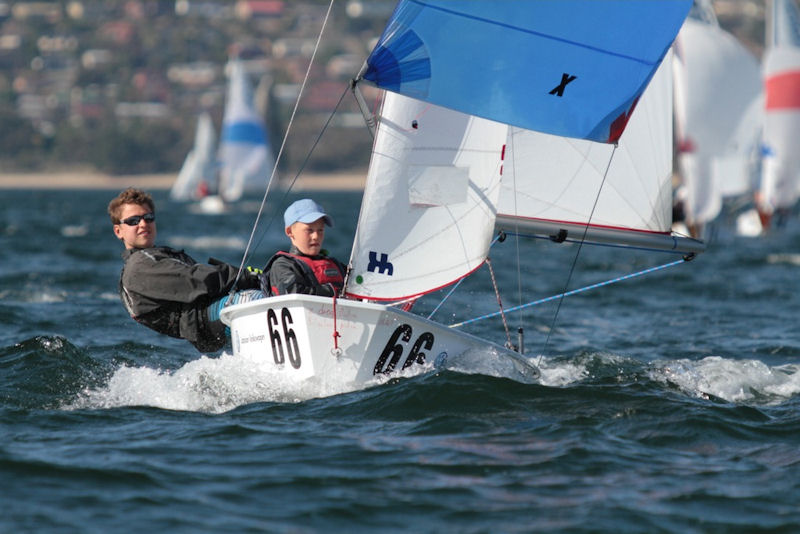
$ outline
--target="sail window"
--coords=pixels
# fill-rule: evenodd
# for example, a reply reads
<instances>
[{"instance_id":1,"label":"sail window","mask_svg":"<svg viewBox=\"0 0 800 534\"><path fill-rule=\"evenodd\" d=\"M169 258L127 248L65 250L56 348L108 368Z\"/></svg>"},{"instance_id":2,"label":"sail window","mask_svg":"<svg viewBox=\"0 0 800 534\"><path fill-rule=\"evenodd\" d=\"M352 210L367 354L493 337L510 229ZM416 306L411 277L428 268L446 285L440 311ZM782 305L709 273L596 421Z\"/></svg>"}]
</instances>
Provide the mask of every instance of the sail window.
<instances>
[{"instance_id":1,"label":"sail window","mask_svg":"<svg viewBox=\"0 0 800 534\"><path fill-rule=\"evenodd\" d=\"M408 169L409 199L411 205L442 206L462 203L466 201L469 180L468 169L464 168L445 166L421 166L411 165Z\"/></svg>"}]
</instances>

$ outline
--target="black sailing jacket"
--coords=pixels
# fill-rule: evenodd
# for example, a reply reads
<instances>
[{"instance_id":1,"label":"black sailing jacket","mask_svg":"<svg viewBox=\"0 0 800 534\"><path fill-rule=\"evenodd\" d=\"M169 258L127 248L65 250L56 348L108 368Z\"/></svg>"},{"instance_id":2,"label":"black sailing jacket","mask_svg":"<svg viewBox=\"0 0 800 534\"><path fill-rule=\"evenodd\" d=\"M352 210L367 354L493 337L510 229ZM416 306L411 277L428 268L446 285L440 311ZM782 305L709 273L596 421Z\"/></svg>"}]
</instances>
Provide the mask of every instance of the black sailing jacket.
<instances>
[{"instance_id":1,"label":"black sailing jacket","mask_svg":"<svg viewBox=\"0 0 800 534\"><path fill-rule=\"evenodd\" d=\"M145 249L126 249L122 254L124 263L119 282L119 290L122 301L131 316L139 322L156 331L173 337L186 339L202 352L216 351L224 347L226 340L224 325L218 321L212 322L208 320L207 308L214 301L226 295L231 289L236 279L237 267L218 261L215 265L200 264L181 250L176 250L169 247L153 247ZM236 286L236 290L259 288L258 277L245 271Z\"/></svg>"}]
</instances>

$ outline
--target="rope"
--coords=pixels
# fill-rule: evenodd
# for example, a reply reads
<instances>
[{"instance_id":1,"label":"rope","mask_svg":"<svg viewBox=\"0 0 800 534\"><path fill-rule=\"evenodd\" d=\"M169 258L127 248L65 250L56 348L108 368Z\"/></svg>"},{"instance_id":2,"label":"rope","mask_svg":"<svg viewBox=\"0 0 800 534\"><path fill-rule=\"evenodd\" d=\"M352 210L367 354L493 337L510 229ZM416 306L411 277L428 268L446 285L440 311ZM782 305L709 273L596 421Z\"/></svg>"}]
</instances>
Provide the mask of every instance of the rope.
<instances>
[{"instance_id":1,"label":"rope","mask_svg":"<svg viewBox=\"0 0 800 534\"><path fill-rule=\"evenodd\" d=\"M346 88L341 95L337 104L329 116L316 138L294 177L287 187L278 204L281 205L285 204L286 199L292 190L294 185L301 175L325 132L326 132L338 110L347 92ZM271 227L275 219L280 216L280 212L274 212L267 225L267 229ZM261 235L256 245L256 249L266 234L266 230ZM259 223L256 220L256 225Z\"/></svg>"},{"instance_id":2,"label":"rope","mask_svg":"<svg viewBox=\"0 0 800 534\"><path fill-rule=\"evenodd\" d=\"M442 299L431 312L427 317L427 319L431 320L433 316L449 298L456 290L465 279L466 278L461 278L450 290Z\"/></svg>"},{"instance_id":3,"label":"rope","mask_svg":"<svg viewBox=\"0 0 800 534\"><path fill-rule=\"evenodd\" d=\"M430 313L426 318L430 320L433 316L449 298L466 278L465 277L458 280L458 281L448 292L437 305ZM503 241L505 238L505 233L501 232L501 233L494 237L492 241L489 246L490 250L498 241Z\"/></svg>"},{"instance_id":4,"label":"rope","mask_svg":"<svg viewBox=\"0 0 800 534\"><path fill-rule=\"evenodd\" d=\"M333 314L333 334L334 345L333 354L337 356L341 354L341 350L338 345L338 338L341 337L337 327L337 298L338 296L336 291L334 288L334 294L332 298Z\"/></svg>"},{"instance_id":5,"label":"rope","mask_svg":"<svg viewBox=\"0 0 800 534\"><path fill-rule=\"evenodd\" d=\"M562 293L510 308L504 311L509 313L551 301L556 299L560 299L590 290L648 274L689 261L692 257L688 257L658 266L653 267L637 272L615 278L607 281L594 284L577 289ZM457 328L472 323L499 315L504 312L498 311L448 326L451 328Z\"/></svg>"},{"instance_id":6,"label":"rope","mask_svg":"<svg viewBox=\"0 0 800 534\"><path fill-rule=\"evenodd\" d=\"M489 268L490 276L495 293L499 308L499 312L496 312L501 315L503 324L506 334L507 338L507 342L506 346L510 348L512 345L510 334L505 314L504 312L501 298L492 266L489 257L486 260L487 267Z\"/></svg>"},{"instance_id":7,"label":"rope","mask_svg":"<svg viewBox=\"0 0 800 534\"><path fill-rule=\"evenodd\" d=\"M517 300L519 306L523 303L523 294L522 283L520 237L519 230L518 219L515 219L515 225L517 230L514 241L515 245L516 261L517 291ZM516 181L517 174L516 167L516 156L510 158L510 163L513 173L513 179L512 184L514 193L513 198L515 215L519 215ZM516 151L514 147L515 136L512 129L508 141L510 144L511 154L515 155ZM519 314L518 333L523 331L524 318L523 314ZM519 347L519 351L523 351L523 347ZM502 240L505 240L506 235L503 235Z\"/></svg>"},{"instance_id":8,"label":"rope","mask_svg":"<svg viewBox=\"0 0 800 534\"><path fill-rule=\"evenodd\" d=\"M291 129L303 94L323 35L333 7L334 0L330 2L323 22L299 92L282 141L264 194L244 252L242 258L237 275L236 280L232 287L231 293L233 293L243 272L255 234L258 225L266 204L267 197L288 139L289 133Z\"/></svg>"},{"instance_id":9,"label":"rope","mask_svg":"<svg viewBox=\"0 0 800 534\"><path fill-rule=\"evenodd\" d=\"M577 262L579 256L586 238L590 224L592 219L609 170L618 146L615 142L605 170L596 196L577 249L566 280L564 286L564 293L565 293L573 275ZM563 302L564 295L560 297L543 345L540 352L539 363L541 363L541 358L545 351L552 333Z\"/></svg>"}]
</instances>

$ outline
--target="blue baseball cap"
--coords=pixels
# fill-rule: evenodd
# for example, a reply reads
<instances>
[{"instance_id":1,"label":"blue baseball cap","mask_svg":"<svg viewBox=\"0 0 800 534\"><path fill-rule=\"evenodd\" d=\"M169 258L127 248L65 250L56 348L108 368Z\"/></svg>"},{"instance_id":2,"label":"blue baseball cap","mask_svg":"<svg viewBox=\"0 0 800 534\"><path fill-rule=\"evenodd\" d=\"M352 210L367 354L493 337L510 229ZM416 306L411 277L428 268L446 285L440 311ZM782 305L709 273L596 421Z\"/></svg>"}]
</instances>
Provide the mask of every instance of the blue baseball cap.
<instances>
[{"instance_id":1,"label":"blue baseball cap","mask_svg":"<svg viewBox=\"0 0 800 534\"><path fill-rule=\"evenodd\" d=\"M285 211L284 216L285 227L289 227L296 222L302 222L308 224L316 221L323 217L325 224L333 228L333 221L331 217L327 215L322 207L314 201L310 199L301 199L291 204Z\"/></svg>"}]
</instances>

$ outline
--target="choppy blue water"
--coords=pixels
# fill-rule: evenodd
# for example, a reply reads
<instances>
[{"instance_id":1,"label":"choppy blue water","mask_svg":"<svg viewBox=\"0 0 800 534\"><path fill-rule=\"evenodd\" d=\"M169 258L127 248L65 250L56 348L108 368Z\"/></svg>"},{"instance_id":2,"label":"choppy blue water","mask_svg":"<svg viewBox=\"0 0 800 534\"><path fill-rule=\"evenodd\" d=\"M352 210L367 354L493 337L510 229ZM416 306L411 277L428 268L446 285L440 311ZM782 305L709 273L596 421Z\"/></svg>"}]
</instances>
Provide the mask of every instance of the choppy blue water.
<instances>
[{"instance_id":1,"label":"choppy blue water","mask_svg":"<svg viewBox=\"0 0 800 534\"><path fill-rule=\"evenodd\" d=\"M464 369L421 372L357 391L338 391L321 384L291 387L224 354L201 356L187 343L157 335L128 318L116 293L121 247L112 234L105 207L115 191L4 191L0 197L0 481L0 532L444 532L797 532L800 528L800 332L800 229L797 224L764 239L739 238L721 227L708 251L693 262L565 299L545 347L556 303L524 310L527 353L542 367L542 383L534 384L504 374L489 352ZM200 261L212 256L238 263L256 214L253 203L219 216L198 215L157 191L159 243L185 248ZM527 301L562 292L577 246L539 242L518 252L529 261L522 273ZM568 288L572 289L671 261L674 256L584 248ZM485 269L457 291L434 317L448 324L495 311L497 304ZM334 255L346 259L358 209L357 193L314 194L336 217L326 243ZM514 240L496 245L493 263L506 307L519 304ZM279 222L269 229L250 263L258 264L284 243ZM494 319L470 325L468 330L501 343L506 339L502 322ZM521 318L507 318L513 336Z\"/></svg>"}]
</instances>

